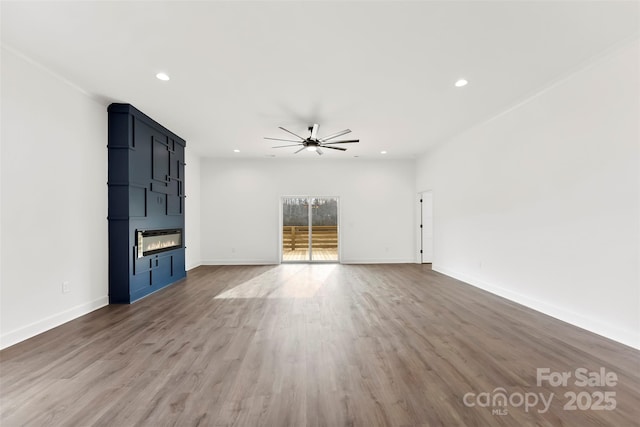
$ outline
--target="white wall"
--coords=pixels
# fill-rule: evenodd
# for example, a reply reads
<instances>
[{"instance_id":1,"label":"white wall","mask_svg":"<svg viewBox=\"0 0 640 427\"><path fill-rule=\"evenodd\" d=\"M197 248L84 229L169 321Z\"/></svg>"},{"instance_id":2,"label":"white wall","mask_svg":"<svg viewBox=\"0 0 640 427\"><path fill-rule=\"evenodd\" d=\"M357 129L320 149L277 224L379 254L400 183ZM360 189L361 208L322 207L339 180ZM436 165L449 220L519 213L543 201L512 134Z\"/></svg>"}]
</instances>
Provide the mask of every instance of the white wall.
<instances>
[{"instance_id":1,"label":"white wall","mask_svg":"<svg viewBox=\"0 0 640 427\"><path fill-rule=\"evenodd\" d=\"M338 196L340 200L340 224L342 263L415 262L415 228L414 208L416 200L414 174L415 162L411 160L392 160L380 161L360 159L340 160L321 158L302 158L245 160L237 159L202 159L202 257L205 264L279 263L279 205L281 195L309 195Z\"/></svg>"},{"instance_id":2,"label":"white wall","mask_svg":"<svg viewBox=\"0 0 640 427\"><path fill-rule=\"evenodd\" d=\"M201 265L201 212L200 157L189 148L189 142L187 142L187 147L185 153L185 177L186 185L185 189L186 193L185 206L185 223L186 269L189 270Z\"/></svg>"},{"instance_id":3,"label":"white wall","mask_svg":"<svg viewBox=\"0 0 640 427\"><path fill-rule=\"evenodd\" d=\"M3 48L2 53L1 207L2 249L0 303L0 347L6 347L91 311L108 303L107 224L107 119L106 106L99 104L80 91L38 66ZM69 281L71 292L62 294L62 281Z\"/></svg>"},{"instance_id":4,"label":"white wall","mask_svg":"<svg viewBox=\"0 0 640 427\"><path fill-rule=\"evenodd\" d=\"M555 85L511 111L465 133L417 161L417 190L434 189L434 265L435 269L589 330L636 347L640 347L639 206L639 116L639 46L636 42L612 53Z\"/></svg>"}]
</instances>

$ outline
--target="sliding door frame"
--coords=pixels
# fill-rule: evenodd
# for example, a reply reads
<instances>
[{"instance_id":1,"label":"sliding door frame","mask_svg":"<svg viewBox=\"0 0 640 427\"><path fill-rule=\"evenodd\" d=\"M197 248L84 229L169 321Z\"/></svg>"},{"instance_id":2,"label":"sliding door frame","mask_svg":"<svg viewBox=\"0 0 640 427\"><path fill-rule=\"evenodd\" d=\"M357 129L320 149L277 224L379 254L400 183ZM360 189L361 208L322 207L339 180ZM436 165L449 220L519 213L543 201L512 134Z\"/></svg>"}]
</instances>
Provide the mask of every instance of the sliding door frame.
<instances>
[{"instance_id":1,"label":"sliding door frame","mask_svg":"<svg viewBox=\"0 0 640 427\"><path fill-rule=\"evenodd\" d=\"M341 221L340 198L339 196L316 195L284 195L279 198L279 226L278 239L279 251L278 251L280 263L340 263L341 257L341 236L340 225ZM308 214L308 240L309 260L296 260L284 261L283 238L283 209L284 199L295 198L306 199L309 201L308 206L309 211ZM337 215L336 219L337 223L337 233L338 237L337 242L337 260L313 260L312 237L312 205L310 201L315 198L320 199L335 199L336 203Z\"/></svg>"}]
</instances>

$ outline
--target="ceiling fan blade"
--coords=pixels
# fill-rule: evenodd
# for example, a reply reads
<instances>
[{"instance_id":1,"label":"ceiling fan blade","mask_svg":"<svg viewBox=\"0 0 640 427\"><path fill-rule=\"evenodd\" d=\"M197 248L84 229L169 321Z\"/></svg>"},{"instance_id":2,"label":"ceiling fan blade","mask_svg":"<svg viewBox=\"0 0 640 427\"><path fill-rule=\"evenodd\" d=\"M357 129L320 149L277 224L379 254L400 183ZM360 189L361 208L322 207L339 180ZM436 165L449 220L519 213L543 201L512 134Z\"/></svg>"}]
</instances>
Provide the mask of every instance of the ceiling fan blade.
<instances>
[{"instance_id":1,"label":"ceiling fan blade","mask_svg":"<svg viewBox=\"0 0 640 427\"><path fill-rule=\"evenodd\" d=\"M323 145L337 144L350 143L357 143L360 141L358 140L341 140L343 141L339 141L323 143Z\"/></svg>"},{"instance_id":2,"label":"ceiling fan blade","mask_svg":"<svg viewBox=\"0 0 640 427\"><path fill-rule=\"evenodd\" d=\"M323 146L323 148L333 149L336 150L345 151L348 149L344 148L338 147L327 146Z\"/></svg>"},{"instance_id":3,"label":"ceiling fan blade","mask_svg":"<svg viewBox=\"0 0 640 427\"><path fill-rule=\"evenodd\" d=\"M279 141L294 142L298 143L300 141L285 139L278 138L264 137L264 139L271 140Z\"/></svg>"},{"instance_id":4,"label":"ceiling fan blade","mask_svg":"<svg viewBox=\"0 0 640 427\"><path fill-rule=\"evenodd\" d=\"M284 131L289 133L295 136L301 140L303 141L306 139L288 130L283 127L280 126L279 129L284 130Z\"/></svg>"},{"instance_id":5,"label":"ceiling fan blade","mask_svg":"<svg viewBox=\"0 0 640 427\"><path fill-rule=\"evenodd\" d=\"M313 140L317 139L317 133L319 125L318 124L314 124L311 130L311 134L310 138Z\"/></svg>"},{"instance_id":6,"label":"ceiling fan blade","mask_svg":"<svg viewBox=\"0 0 640 427\"><path fill-rule=\"evenodd\" d=\"M298 150L295 152L293 153L296 154L304 150L306 147L303 146L303 147Z\"/></svg>"},{"instance_id":7,"label":"ceiling fan blade","mask_svg":"<svg viewBox=\"0 0 640 427\"><path fill-rule=\"evenodd\" d=\"M320 138L319 141L324 142L329 140L346 134L351 132L351 130L349 129L345 129L345 130L338 132L334 134L329 135L325 137Z\"/></svg>"},{"instance_id":8,"label":"ceiling fan blade","mask_svg":"<svg viewBox=\"0 0 640 427\"><path fill-rule=\"evenodd\" d=\"M323 153L320 148L321 147L317 146L315 151L316 151L318 155L322 155Z\"/></svg>"},{"instance_id":9,"label":"ceiling fan blade","mask_svg":"<svg viewBox=\"0 0 640 427\"><path fill-rule=\"evenodd\" d=\"M271 148L279 148L290 147L294 147L299 146L304 144L300 143L298 144L287 145L275 146ZM303 147L304 149L304 146Z\"/></svg>"}]
</instances>

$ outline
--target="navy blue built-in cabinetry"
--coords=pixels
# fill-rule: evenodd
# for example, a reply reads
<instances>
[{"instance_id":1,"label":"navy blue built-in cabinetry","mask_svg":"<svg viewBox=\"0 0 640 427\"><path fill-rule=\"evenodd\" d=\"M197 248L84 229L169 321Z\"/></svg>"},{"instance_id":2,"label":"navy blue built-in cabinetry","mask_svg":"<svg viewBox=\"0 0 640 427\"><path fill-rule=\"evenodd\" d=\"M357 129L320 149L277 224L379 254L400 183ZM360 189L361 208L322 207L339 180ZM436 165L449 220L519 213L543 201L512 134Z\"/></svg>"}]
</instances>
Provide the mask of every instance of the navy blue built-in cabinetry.
<instances>
[{"instance_id":1,"label":"navy blue built-in cabinetry","mask_svg":"<svg viewBox=\"0 0 640 427\"><path fill-rule=\"evenodd\" d=\"M185 195L184 166L185 141L129 104L111 104L108 109L108 182L109 260L109 303L130 303L185 277L184 220L184 199Z\"/></svg>"}]
</instances>

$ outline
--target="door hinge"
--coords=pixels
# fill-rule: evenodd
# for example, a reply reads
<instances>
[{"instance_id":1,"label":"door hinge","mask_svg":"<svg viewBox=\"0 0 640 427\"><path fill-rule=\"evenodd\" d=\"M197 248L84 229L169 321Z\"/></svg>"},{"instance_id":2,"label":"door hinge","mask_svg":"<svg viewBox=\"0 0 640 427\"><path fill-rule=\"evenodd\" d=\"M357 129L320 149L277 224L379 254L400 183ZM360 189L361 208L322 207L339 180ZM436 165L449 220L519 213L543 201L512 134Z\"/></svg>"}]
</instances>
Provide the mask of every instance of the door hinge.
<instances>
[{"instance_id":1,"label":"door hinge","mask_svg":"<svg viewBox=\"0 0 640 427\"><path fill-rule=\"evenodd\" d=\"M420 228L423 228L423 224L420 224Z\"/></svg>"},{"instance_id":2,"label":"door hinge","mask_svg":"<svg viewBox=\"0 0 640 427\"><path fill-rule=\"evenodd\" d=\"M420 250L421 255L423 252L423 250Z\"/></svg>"},{"instance_id":3,"label":"door hinge","mask_svg":"<svg viewBox=\"0 0 640 427\"><path fill-rule=\"evenodd\" d=\"M424 202L423 201L423 199L420 199L420 203Z\"/></svg>"}]
</instances>

